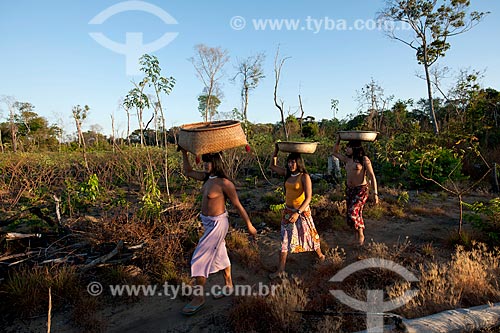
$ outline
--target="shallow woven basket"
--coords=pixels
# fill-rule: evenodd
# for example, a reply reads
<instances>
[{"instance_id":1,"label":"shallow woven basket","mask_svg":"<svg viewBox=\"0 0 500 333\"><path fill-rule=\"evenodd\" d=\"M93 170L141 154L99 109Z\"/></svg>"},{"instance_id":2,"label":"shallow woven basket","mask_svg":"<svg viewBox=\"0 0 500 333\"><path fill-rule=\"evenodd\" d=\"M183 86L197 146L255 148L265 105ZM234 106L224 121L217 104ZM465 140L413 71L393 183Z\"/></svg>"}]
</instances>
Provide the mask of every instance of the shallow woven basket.
<instances>
[{"instance_id":1,"label":"shallow woven basket","mask_svg":"<svg viewBox=\"0 0 500 333\"><path fill-rule=\"evenodd\" d=\"M311 154L315 152L316 148L317 148L318 142L299 142L287 141L277 142L280 151L285 152L296 153Z\"/></svg>"},{"instance_id":2,"label":"shallow woven basket","mask_svg":"<svg viewBox=\"0 0 500 333\"><path fill-rule=\"evenodd\" d=\"M340 137L341 140L349 141L354 140L365 141L370 142L375 141L376 137L377 139L378 132L374 131L339 131L338 133Z\"/></svg>"},{"instance_id":3,"label":"shallow woven basket","mask_svg":"<svg viewBox=\"0 0 500 333\"><path fill-rule=\"evenodd\" d=\"M240 146L247 145L246 137L241 126L240 122L231 120L222 120L224 121L205 122L186 124L181 126L178 143L181 147L196 155L200 155L209 153L213 153Z\"/></svg>"}]
</instances>

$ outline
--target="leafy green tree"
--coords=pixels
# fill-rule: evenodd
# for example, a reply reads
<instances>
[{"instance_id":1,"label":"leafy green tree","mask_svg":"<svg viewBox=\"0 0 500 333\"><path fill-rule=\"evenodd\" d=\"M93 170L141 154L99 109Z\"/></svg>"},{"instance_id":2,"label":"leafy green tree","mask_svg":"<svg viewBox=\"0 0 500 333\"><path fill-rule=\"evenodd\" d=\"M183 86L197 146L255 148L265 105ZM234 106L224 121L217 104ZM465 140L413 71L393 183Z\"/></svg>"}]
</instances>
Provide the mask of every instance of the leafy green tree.
<instances>
[{"instance_id":1,"label":"leafy green tree","mask_svg":"<svg viewBox=\"0 0 500 333\"><path fill-rule=\"evenodd\" d=\"M175 84L175 78L171 77L165 77L161 75L161 68L158 59L154 56L146 54L140 58L140 63L143 67L141 69L146 75L143 82L154 89L156 99L156 103L154 103L155 115L160 114L162 127L164 147L164 173L167 195L169 201L171 200L170 196L168 174L168 146L167 139L168 133L166 129L165 118L163 110L161 97L162 93L166 95L170 94ZM157 131L155 131L155 140L157 137Z\"/></svg>"},{"instance_id":2,"label":"leafy green tree","mask_svg":"<svg viewBox=\"0 0 500 333\"><path fill-rule=\"evenodd\" d=\"M490 156L492 160L500 158L500 92L491 88L486 89L481 89L470 101L467 111L468 123L474 134L478 136L483 147L486 148L492 149L495 153Z\"/></svg>"},{"instance_id":3,"label":"leafy green tree","mask_svg":"<svg viewBox=\"0 0 500 333\"><path fill-rule=\"evenodd\" d=\"M72 107L72 114L75 121L75 123L78 135L78 140L79 146L83 146L85 149L85 141L82 130L82 126L83 122L87 117L88 113L90 109L88 105L85 105L83 108L79 105Z\"/></svg>"},{"instance_id":4,"label":"leafy green tree","mask_svg":"<svg viewBox=\"0 0 500 333\"><path fill-rule=\"evenodd\" d=\"M33 111L34 107L31 103L24 103L16 102L15 106L18 111L14 114L13 121L13 125L16 129L16 141L23 150L31 150L35 148L40 149L51 149L57 146L58 143L57 136L60 130L59 126L53 125L49 125L48 121ZM10 123L0 123L0 131L2 134L2 142L10 146L13 143L12 132L10 131L11 125Z\"/></svg>"},{"instance_id":5,"label":"leafy green tree","mask_svg":"<svg viewBox=\"0 0 500 333\"><path fill-rule=\"evenodd\" d=\"M137 112L139 126L140 136L140 142L142 147L144 144L144 137L143 130L144 132L143 113L145 108L149 108L150 104L148 96L144 93L145 83L146 82L142 81L128 92L123 102L124 108L128 110L135 108Z\"/></svg>"},{"instance_id":6,"label":"leafy green tree","mask_svg":"<svg viewBox=\"0 0 500 333\"><path fill-rule=\"evenodd\" d=\"M165 129L166 127L165 120L165 116L163 110L161 94L169 95L173 89L176 81L174 77L166 77L161 75L161 68L158 61L157 57L145 54L140 58L140 63L143 67L140 70L146 74L143 80L144 84L146 84L150 87L153 87L156 99L156 104L154 102L155 114L160 113L162 128ZM166 142L166 130L163 131L164 136L163 141Z\"/></svg>"},{"instance_id":7,"label":"leafy green tree","mask_svg":"<svg viewBox=\"0 0 500 333\"><path fill-rule=\"evenodd\" d=\"M49 148L57 144L58 127L54 125L50 127L47 120L31 110L34 108L30 103L25 103L27 108L21 108L19 114L14 117L19 131L19 138L27 149L35 146L39 147L47 147Z\"/></svg>"},{"instance_id":8,"label":"leafy green tree","mask_svg":"<svg viewBox=\"0 0 500 333\"><path fill-rule=\"evenodd\" d=\"M302 133L305 138L312 138L317 136L319 132L319 127L317 123L315 122L308 122L304 124L302 128Z\"/></svg>"},{"instance_id":9,"label":"leafy green tree","mask_svg":"<svg viewBox=\"0 0 500 333\"><path fill-rule=\"evenodd\" d=\"M88 113L90 109L88 105L85 105L83 108L79 105L72 107L72 112L75 122L78 134L78 137L79 147L83 147L82 152L85 164L85 168L86 167L88 171L89 169L86 153L86 147L85 138L83 134L82 128L82 124L83 122L87 117Z\"/></svg>"},{"instance_id":10,"label":"leafy green tree","mask_svg":"<svg viewBox=\"0 0 500 333\"><path fill-rule=\"evenodd\" d=\"M387 0L386 8L380 13L379 19L388 22L384 26L389 37L401 42L415 50L418 63L424 67L425 76L427 84L428 101L435 134L439 134L439 127L433 103L432 82L429 69L440 57L444 57L447 50L451 47L448 38L468 31L478 24L488 12L482 12L472 11L467 18L467 12L471 0L446 0L442 1L432 0ZM402 36L405 30L390 23L402 23L408 25L413 32L412 36Z\"/></svg>"},{"instance_id":11,"label":"leafy green tree","mask_svg":"<svg viewBox=\"0 0 500 333\"><path fill-rule=\"evenodd\" d=\"M208 112L209 118L210 119L211 119L218 113L217 109L221 103L220 99L217 96L201 95L198 98L198 104L199 102L198 109L203 118L204 116L205 118Z\"/></svg>"},{"instance_id":12,"label":"leafy green tree","mask_svg":"<svg viewBox=\"0 0 500 333\"><path fill-rule=\"evenodd\" d=\"M341 127L341 122L337 119L335 118L331 120L329 119L322 119L322 120L318 122L319 132L319 136L326 138L331 138L332 140L335 138L335 134L339 131Z\"/></svg>"}]
</instances>

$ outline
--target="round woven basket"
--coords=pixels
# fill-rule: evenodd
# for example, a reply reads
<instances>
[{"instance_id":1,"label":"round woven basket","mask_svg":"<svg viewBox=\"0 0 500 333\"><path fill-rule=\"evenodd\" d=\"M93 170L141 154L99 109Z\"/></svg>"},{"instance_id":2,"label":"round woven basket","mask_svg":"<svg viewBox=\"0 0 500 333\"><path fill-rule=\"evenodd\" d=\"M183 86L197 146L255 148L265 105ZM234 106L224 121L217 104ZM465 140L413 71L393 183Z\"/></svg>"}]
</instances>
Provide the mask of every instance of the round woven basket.
<instances>
[{"instance_id":1,"label":"round woven basket","mask_svg":"<svg viewBox=\"0 0 500 333\"><path fill-rule=\"evenodd\" d=\"M317 147L318 143L319 142L298 142L288 141L284 141L282 142L278 142L278 147L280 151L293 153L297 153L310 154L314 153Z\"/></svg>"},{"instance_id":2,"label":"round woven basket","mask_svg":"<svg viewBox=\"0 0 500 333\"><path fill-rule=\"evenodd\" d=\"M194 123L182 125L180 129L178 144L183 148L196 155L200 155L209 153L213 153L240 146L247 145L246 137L241 126L240 122L231 120L222 120L224 121L204 122Z\"/></svg>"},{"instance_id":3,"label":"round woven basket","mask_svg":"<svg viewBox=\"0 0 500 333\"><path fill-rule=\"evenodd\" d=\"M375 141L376 138L378 134L378 132L374 131L339 131L338 133L340 137L341 141L342 140L348 141L355 140L370 142Z\"/></svg>"}]
</instances>

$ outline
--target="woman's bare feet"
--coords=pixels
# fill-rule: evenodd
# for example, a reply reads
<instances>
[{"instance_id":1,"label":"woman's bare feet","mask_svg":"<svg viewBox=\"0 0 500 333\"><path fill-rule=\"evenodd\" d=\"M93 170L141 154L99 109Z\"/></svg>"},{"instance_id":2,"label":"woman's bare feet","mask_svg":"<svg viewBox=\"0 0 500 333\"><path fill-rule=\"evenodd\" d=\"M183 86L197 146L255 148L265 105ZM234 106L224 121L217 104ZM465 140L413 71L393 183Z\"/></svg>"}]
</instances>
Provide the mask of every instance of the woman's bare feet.
<instances>
[{"instance_id":1,"label":"woman's bare feet","mask_svg":"<svg viewBox=\"0 0 500 333\"><path fill-rule=\"evenodd\" d=\"M319 261L324 263L326 256L322 253L321 248L318 247L315 251L317 253Z\"/></svg>"}]
</instances>

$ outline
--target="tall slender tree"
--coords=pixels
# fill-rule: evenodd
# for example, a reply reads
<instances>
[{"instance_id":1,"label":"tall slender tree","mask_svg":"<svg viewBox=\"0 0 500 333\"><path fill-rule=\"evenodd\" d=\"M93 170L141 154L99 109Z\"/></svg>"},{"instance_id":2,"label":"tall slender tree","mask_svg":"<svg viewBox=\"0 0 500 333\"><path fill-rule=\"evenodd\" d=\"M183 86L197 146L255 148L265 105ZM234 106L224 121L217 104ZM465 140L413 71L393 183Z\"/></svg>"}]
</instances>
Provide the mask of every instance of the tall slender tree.
<instances>
[{"instance_id":1,"label":"tall slender tree","mask_svg":"<svg viewBox=\"0 0 500 333\"><path fill-rule=\"evenodd\" d=\"M470 0L387 0L385 9L380 13L379 18L387 23L383 25L386 33L390 38L401 42L415 50L417 60L424 68L427 86L428 101L435 134L439 134L439 126L437 121L433 103L432 82L429 69L440 57L444 57L447 50L451 47L448 38L468 31L478 24L488 12L481 12L473 11L467 16ZM402 29L393 23L401 23L411 29ZM403 34L409 31L413 33L408 36Z\"/></svg>"},{"instance_id":2,"label":"tall slender tree","mask_svg":"<svg viewBox=\"0 0 500 333\"><path fill-rule=\"evenodd\" d=\"M274 63L275 84L274 87L274 102L280 113L285 139L288 140L289 134L287 129L285 116L284 111L284 101L280 100L278 104L278 88L279 82L281 75L282 66L283 66L285 62L289 57L279 59L279 46L276 52Z\"/></svg>"},{"instance_id":3,"label":"tall slender tree","mask_svg":"<svg viewBox=\"0 0 500 333\"><path fill-rule=\"evenodd\" d=\"M12 151L15 152L17 151L17 135L18 129L15 121L16 111L16 106L17 100L12 96L2 96L1 100L0 101L6 104L9 111L9 131L11 136L12 142Z\"/></svg>"},{"instance_id":4,"label":"tall slender tree","mask_svg":"<svg viewBox=\"0 0 500 333\"><path fill-rule=\"evenodd\" d=\"M154 89L156 101L154 104L155 116L159 113L161 118L164 147L164 174L166 185L167 196L169 201L171 201L169 188L168 173L168 161L167 132L165 120L165 117L161 100L161 94L169 95L171 92L175 84L175 78L171 76L169 77L165 77L161 75L161 69L157 57L146 54L140 58L141 69L146 75L143 81L145 82ZM157 132L155 129L155 136Z\"/></svg>"},{"instance_id":5,"label":"tall slender tree","mask_svg":"<svg viewBox=\"0 0 500 333\"><path fill-rule=\"evenodd\" d=\"M222 96L220 80L224 76L223 67L229 60L228 51L219 47L210 47L203 44L195 45L196 56L190 58L190 59L197 73L198 78L203 82L207 97L204 121L209 122L210 111L213 103L212 97L215 96L220 100Z\"/></svg>"},{"instance_id":6,"label":"tall slender tree","mask_svg":"<svg viewBox=\"0 0 500 333\"><path fill-rule=\"evenodd\" d=\"M87 117L88 113L90 109L88 105L85 105L83 108L79 105L78 105L72 108L72 114L75 121L76 128L77 130L78 140L79 146L83 146L84 150L85 148L85 141L82 130L82 126L83 122Z\"/></svg>"},{"instance_id":7,"label":"tall slender tree","mask_svg":"<svg viewBox=\"0 0 500 333\"><path fill-rule=\"evenodd\" d=\"M143 79L139 84L135 84L135 88L131 89L125 98L123 103L124 107L127 111L134 107L137 111L140 134L140 143L142 147L144 144L144 130L143 115L144 109L149 108L150 105L148 96L144 92L146 82Z\"/></svg>"},{"instance_id":8,"label":"tall slender tree","mask_svg":"<svg viewBox=\"0 0 500 333\"><path fill-rule=\"evenodd\" d=\"M87 118L88 113L90 109L88 105L85 105L83 108L79 105L72 107L72 112L78 134L79 146L83 148L82 151L83 156L85 165L85 166L89 171L89 167L86 154L86 148L85 139L82 130L82 125L83 121Z\"/></svg>"},{"instance_id":9,"label":"tall slender tree","mask_svg":"<svg viewBox=\"0 0 500 333\"><path fill-rule=\"evenodd\" d=\"M265 77L263 69L263 63L266 56L262 53L258 53L257 55L251 56L245 59L238 62L237 67L237 72L233 80L240 77L241 81L241 90L242 106L243 122L244 120L246 134L248 134L248 125L247 127L248 117L247 112L248 108L249 98L250 92L256 88L260 82Z\"/></svg>"}]
</instances>

